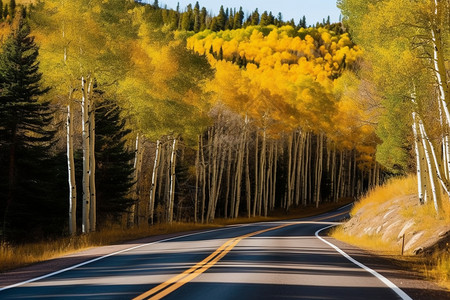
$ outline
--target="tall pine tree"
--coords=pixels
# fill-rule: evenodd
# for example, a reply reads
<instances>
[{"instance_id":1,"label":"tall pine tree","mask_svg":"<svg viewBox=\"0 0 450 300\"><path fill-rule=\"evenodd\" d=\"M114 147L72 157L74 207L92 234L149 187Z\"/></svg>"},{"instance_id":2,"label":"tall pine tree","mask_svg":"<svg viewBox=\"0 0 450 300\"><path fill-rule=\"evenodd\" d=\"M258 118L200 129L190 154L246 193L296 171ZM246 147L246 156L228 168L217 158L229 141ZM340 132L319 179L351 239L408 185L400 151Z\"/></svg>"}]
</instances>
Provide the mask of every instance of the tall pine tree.
<instances>
[{"instance_id":1,"label":"tall pine tree","mask_svg":"<svg viewBox=\"0 0 450 300\"><path fill-rule=\"evenodd\" d=\"M39 71L38 54L38 48L30 34L30 28L24 19L18 14L13 25L14 29L2 46L0 57L0 197L0 214L3 238L13 240L44 232L50 220L48 213L54 208L52 201L52 184L55 180L55 174L50 165L50 151L55 132L48 129L52 119L52 113L47 102L39 102L38 98L49 90L41 86L41 79L42 75Z\"/></svg>"},{"instance_id":2,"label":"tall pine tree","mask_svg":"<svg viewBox=\"0 0 450 300\"><path fill-rule=\"evenodd\" d=\"M96 113L96 136L95 153L96 157L97 209L97 216L100 227L110 218L115 218L126 212L134 200L128 197L130 189L133 185L133 168L132 161L134 157L134 152L127 151L125 145L125 137L131 132L125 128L125 122L120 116L120 108L113 102L108 99L99 104Z\"/></svg>"}]
</instances>

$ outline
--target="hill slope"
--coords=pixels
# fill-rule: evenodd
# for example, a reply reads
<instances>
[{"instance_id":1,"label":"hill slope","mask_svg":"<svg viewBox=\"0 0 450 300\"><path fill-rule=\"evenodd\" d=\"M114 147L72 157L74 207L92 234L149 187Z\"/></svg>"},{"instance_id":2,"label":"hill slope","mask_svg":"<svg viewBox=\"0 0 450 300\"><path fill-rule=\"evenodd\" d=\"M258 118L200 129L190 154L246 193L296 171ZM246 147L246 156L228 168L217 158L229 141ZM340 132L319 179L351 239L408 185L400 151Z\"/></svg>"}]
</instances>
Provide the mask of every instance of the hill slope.
<instances>
[{"instance_id":1,"label":"hill slope","mask_svg":"<svg viewBox=\"0 0 450 300\"><path fill-rule=\"evenodd\" d=\"M406 178L393 180L386 185L372 191L363 199L356 204L351 213L351 219L333 232L333 236L338 239L381 254L400 258L403 246L404 254L408 260L412 260L422 267L420 271L447 287L450 287L450 256L449 252L450 236L450 202L446 200L444 210L437 216L431 203L420 206L418 198L415 194L415 177Z\"/></svg>"}]
</instances>

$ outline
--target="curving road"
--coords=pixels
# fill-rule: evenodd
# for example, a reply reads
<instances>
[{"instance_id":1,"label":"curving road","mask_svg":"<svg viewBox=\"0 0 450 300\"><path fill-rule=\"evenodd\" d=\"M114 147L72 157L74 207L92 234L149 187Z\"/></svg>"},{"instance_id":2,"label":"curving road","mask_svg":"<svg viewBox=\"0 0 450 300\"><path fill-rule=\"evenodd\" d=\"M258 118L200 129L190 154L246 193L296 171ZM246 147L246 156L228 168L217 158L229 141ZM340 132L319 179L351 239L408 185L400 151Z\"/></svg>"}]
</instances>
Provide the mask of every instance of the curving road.
<instances>
[{"instance_id":1,"label":"curving road","mask_svg":"<svg viewBox=\"0 0 450 300\"><path fill-rule=\"evenodd\" d=\"M411 299L405 293L379 274L374 274L346 258L322 238L318 236L320 231L347 216L348 211L341 210L312 218L280 222L258 223L228 227L220 229L191 234L136 246L105 257L57 272L50 276L45 276L0 289L0 299L182 299L367 299Z\"/></svg>"}]
</instances>

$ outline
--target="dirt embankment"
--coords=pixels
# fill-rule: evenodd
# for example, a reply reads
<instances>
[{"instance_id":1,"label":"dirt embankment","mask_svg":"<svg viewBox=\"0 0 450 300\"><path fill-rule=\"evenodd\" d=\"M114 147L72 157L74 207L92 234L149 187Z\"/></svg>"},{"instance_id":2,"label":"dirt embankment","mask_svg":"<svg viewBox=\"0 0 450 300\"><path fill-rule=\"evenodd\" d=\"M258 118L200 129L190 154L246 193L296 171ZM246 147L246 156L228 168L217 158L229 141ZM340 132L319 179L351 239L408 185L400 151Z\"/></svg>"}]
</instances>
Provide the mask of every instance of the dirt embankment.
<instances>
[{"instance_id":1,"label":"dirt embankment","mask_svg":"<svg viewBox=\"0 0 450 300\"><path fill-rule=\"evenodd\" d=\"M401 251L403 245L404 255L426 255L443 251L449 252L450 238L450 224L444 221L440 222L436 222L436 217L430 204L431 209L428 209L429 215L424 212L424 208L419 203L418 197L413 195L399 197L387 202L374 204L369 204L361 207L347 223L342 227L345 234L359 238L366 236L378 239L387 244L392 245Z\"/></svg>"}]
</instances>

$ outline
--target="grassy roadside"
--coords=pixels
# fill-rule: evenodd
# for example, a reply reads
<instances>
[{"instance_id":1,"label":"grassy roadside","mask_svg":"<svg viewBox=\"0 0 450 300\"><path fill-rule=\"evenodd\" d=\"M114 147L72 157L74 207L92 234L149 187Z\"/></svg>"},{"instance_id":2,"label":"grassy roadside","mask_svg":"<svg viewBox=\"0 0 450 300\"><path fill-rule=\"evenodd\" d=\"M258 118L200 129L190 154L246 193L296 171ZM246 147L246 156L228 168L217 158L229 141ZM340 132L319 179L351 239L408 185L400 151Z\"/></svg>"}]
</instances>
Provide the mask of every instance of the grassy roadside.
<instances>
[{"instance_id":1,"label":"grassy roadside","mask_svg":"<svg viewBox=\"0 0 450 300\"><path fill-rule=\"evenodd\" d=\"M450 255L448 251L448 246L429 255L415 255L410 252L403 256L401 254L402 244L397 240L386 238L382 231L378 234L361 234L369 227L376 227L381 225L377 223L373 223L367 222L358 228L349 228L345 226L341 226L337 227L330 233L332 237L347 243L369 251L377 255L383 256L389 259L399 266L419 273L431 280L436 282L445 288L450 289ZM378 217L376 208L390 203L394 203L393 199L400 199L416 193L416 179L414 175L406 178L395 179L369 193L355 204L350 214L359 220L374 220ZM436 228L450 225L450 203L447 197L443 197L444 207L438 218L436 214L432 203L426 205L411 207L407 202L397 201L394 205L400 204L400 217L405 222L412 219L414 223L410 230L416 232L424 232L423 236L427 236L430 240L437 235ZM360 234L354 234L357 230Z\"/></svg>"},{"instance_id":2,"label":"grassy roadside","mask_svg":"<svg viewBox=\"0 0 450 300\"><path fill-rule=\"evenodd\" d=\"M128 229L115 226L96 232L90 234L73 237L69 237L29 244L19 245L14 246L5 244L0 244L0 272L2 272L35 263L70 254L90 248L95 247L120 243L146 237L174 233L217 228L229 225L268 221L273 221L300 218L309 217L330 211L352 202L349 198L336 203L326 203L317 208L313 206L296 208L292 209L287 213L283 210L277 210L271 213L270 217L263 217L228 219L216 219L214 223L206 224L183 223L163 224L157 224L153 226L141 226L137 228Z\"/></svg>"}]
</instances>

